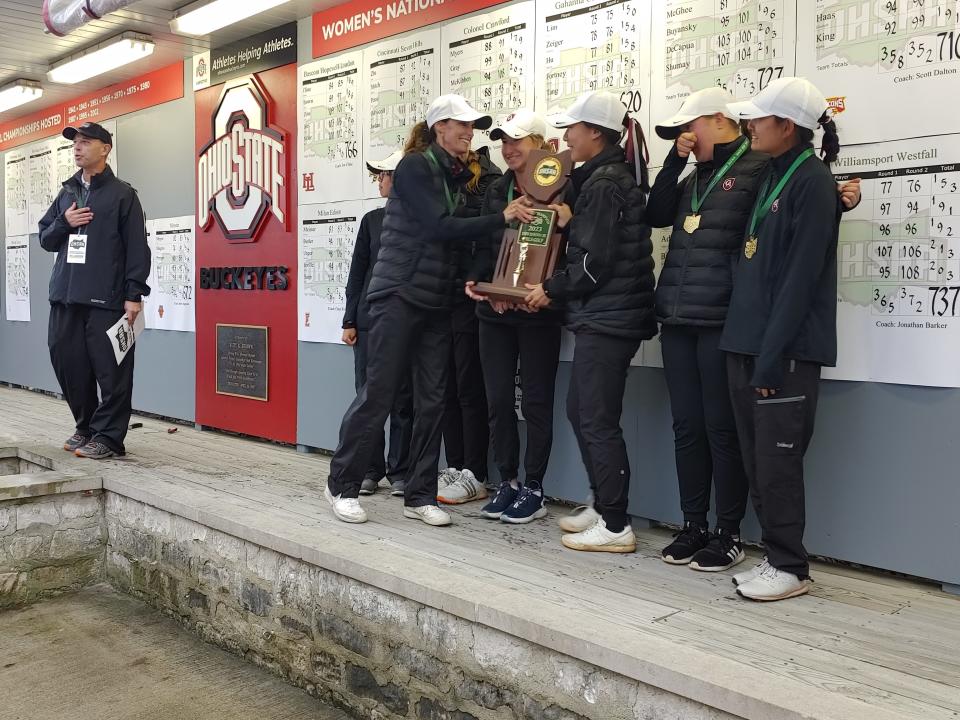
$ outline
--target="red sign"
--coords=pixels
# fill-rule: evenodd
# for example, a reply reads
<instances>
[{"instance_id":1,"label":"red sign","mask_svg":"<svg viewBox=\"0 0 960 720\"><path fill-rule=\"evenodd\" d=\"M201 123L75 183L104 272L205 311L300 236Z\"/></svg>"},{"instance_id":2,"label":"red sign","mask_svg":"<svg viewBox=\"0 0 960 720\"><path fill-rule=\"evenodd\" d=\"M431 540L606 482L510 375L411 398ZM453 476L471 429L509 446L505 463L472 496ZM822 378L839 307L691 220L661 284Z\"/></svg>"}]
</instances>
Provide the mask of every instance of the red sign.
<instances>
[{"instance_id":1,"label":"red sign","mask_svg":"<svg viewBox=\"0 0 960 720\"><path fill-rule=\"evenodd\" d=\"M100 122L183 97L183 61L171 65L135 78L45 109L0 125L0 150L4 150L37 140L60 134L65 127L89 121Z\"/></svg>"},{"instance_id":2,"label":"red sign","mask_svg":"<svg viewBox=\"0 0 960 720\"><path fill-rule=\"evenodd\" d=\"M313 37L313 56L318 57L470 13L505 2L505 0L360 0L342 4L315 14L312 19Z\"/></svg>"},{"instance_id":3,"label":"red sign","mask_svg":"<svg viewBox=\"0 0 960 720\"><path fill-rule=\"evenodd\" d=\"M298 123L296 65L291 64L201 90L195 94L198 223L196 249L197 280L196 317L196 421L203 425L291 443L296 442L298 368L297 307L297 208L295 198L297 174L296 149ZM255 379L266 386L262 398L235 392L218 388L218 325L248 327L258 331L268 345Z\"/></svg>"}]
</instances>

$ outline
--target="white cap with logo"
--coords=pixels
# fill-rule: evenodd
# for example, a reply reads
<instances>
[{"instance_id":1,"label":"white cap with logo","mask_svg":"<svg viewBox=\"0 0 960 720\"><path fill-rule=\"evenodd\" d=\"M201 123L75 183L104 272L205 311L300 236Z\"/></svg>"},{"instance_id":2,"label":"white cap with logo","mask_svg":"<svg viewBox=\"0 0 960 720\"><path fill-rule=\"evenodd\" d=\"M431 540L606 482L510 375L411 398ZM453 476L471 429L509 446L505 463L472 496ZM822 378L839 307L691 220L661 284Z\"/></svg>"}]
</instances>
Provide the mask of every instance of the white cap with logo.
<instances>
[{"instance_id":1,"label":"white cap with logo","mask_svg":"<svg viewBox=\"0 0 960 720\"><path fill-rule=\"evenodd\" d=\"M427 111L426 120L428 128L432 128L439 121L451 119L464 122L473 122L476 129L485 130L492 125L492 117L484 114L471 107L465 98L455 94L441 95L433 101Z\"/></svg>"},{"instance_id":2,"label":"white cap with logo","mask_svg":"<svg viewBox=\"0 0 960 720\"><path fill-rule=\"evenodd\" d=\"M534 111L527 109L520 109L509 115L506 119L490 132L490 138L495 141L507 137L517 140L533 135L546 136L546 125L543 119Z\"/></svg>"},{"instance_id":3,"label":"white cap with logo","mask_svg":"<svg viewBox=\"0 0 960 720\"><path fill-rule=\"evenodd\" d=\"M814 130L818 127L820 119L828 106L826 99L814 85L804 78L788 77L772 81L759 93L748 101L736 102L729 105L729 110L737 119L753 119L770 116L774 116L792 120L798 126Z\"/></svg>"},{"instance_id":4,"label":"white cap with logo","mask_svg":"<svg viewBox=\"0 0 960 720\"><path fill-rule=\"evenodd\" d=\"M735 102L734 96L728 91L720 87L710 87L693 93L686 98L677 113L671 117L663 121L655 127L656 132L662 139L673 140L680 135L684 126L700 117L713 115L719 113L733 120L737 120L737 116L728 111L728 105Z\"/></svg>"},{"instance_id":5,"label":"white cap with logo","mask_svg":"<svg viewBox=\"0 0 960 720\"><path fill-rule=\"evenodd\" d=\"M623 121L627 113L627 109L618 96L606 91L596 91L582 94L577 99L566 111L548 116L545 121L556 128L564 128L583 122L622 132L625 128Z\"/></svg>"},{"instance_id":6,"label":"white cap with logo","mask_svg":"<svg viewBox=\"0 0 960 720\"><path fill-rule=\"evenodd\" d=\"M366 165L369 172L376 175L381 172L393 172L396 168L401 160L405 156L402 149L392 153L383 160L366 162Z\"/></svg>"}]
</instances>

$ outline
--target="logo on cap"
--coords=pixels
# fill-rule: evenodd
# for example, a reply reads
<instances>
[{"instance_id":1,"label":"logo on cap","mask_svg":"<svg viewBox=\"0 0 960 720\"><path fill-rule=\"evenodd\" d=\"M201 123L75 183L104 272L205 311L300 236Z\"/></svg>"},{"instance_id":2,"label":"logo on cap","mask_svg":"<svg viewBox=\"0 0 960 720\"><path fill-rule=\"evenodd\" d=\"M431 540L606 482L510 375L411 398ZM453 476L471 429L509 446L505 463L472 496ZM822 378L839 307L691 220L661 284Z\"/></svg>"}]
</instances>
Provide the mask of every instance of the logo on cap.
<instances>
[{"instance_id":1,"label":"logo on cap","mask_svg":"<svg viewBox=\"0 0 960 720\"><path fill-rule=\"evenodd\" d=\"M723 181L722 185L723 191L729 191L733 189L735 185L736 177L728 177Z\"/></svg>"},{"instance_id":2,"label":"logo on cap","mask_svg":"<svg viewBox=\"0 0 960 720\"><path fill-rule=\"evenodd\" d=\"M555 157L547 157L540 161L535 168L533 175L536 183L543 187L548 187L553 185L558 182L561 176L561 164Z\"/></svg>"},{"instance_id":3,"label":"logo on cap","mask_svg":"<svg viewBox=\"0 0 960 720\"><path fill-rule=\"evenodd\" d=\"M270 126L269 113L272 104L265 90L253 75L225 84L212 117L212 139L200 152L197 163L198 223L201 228L207 228L214 218L229 242L253 242L270 213L286 228L287 190L286 186L287 156L287 134Z\"/></svg>"}]
</instances>

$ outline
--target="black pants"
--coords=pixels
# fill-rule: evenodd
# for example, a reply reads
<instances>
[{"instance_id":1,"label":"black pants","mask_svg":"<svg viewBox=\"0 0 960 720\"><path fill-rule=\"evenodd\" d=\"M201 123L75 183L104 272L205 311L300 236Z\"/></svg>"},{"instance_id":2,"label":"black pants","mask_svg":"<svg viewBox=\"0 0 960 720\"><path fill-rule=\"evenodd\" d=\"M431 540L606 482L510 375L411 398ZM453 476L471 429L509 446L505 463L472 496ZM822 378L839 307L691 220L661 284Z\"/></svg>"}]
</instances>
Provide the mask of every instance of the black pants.
<instances>
[{"instance_id":1,"label":"black pants","mask_svg":"<svg viewBox=\"0 0 960 720\"><path fill-rule=\"evenodd\" d=\"M438 462L441 438L440 430L447 373L447 354L449 350L449 313L428 311L415 307L395 294L370 304L369 354L366 381L345 414L340 427L339 444L330 464L329 488L333 494L356 498L377 446L377 436L381 434L386 420L393 406L397 390L406 375L411 372L413 395L413 417L410 450L411 465L405 491L405 504L409 506L436 504Z\"/></svg>"},{"instance_id":2,"label":"black pants","mask_svg":"<svg viewBox=\"0 0 960 720\"><path fill-rule=\"evenodd\" d=\"M619 532L630 522L627 512L630 471L626 447L620 423L627 374L630 362L640 346L640 341L592 333L577 333L567 403L567 413L577 439L595 501L595 508L602 516L609 530Z\"/></svg>"},{"instance_id":3,"label":"black pants","mask_svg":"<svg viewBox=\"0 0 960 720\"><path fill-rule=\"evenodd\" d=\"M519 358L522 391L521 408L526 423L527 441L524 463L525 482L542 484L552 448L555 386L561 340L560 326L517 326L501 323L480 321L479 340L494 456L502 482L518 478L520 441L515 406L515 375Z\"/></svg>"},{"instance_id":4,"label":"black pants","mask_svg":"<svg viewBox=\"0 0 960 720\"><path fill-rule=\"evenodd\" d=\"M819 365L786 360L784 387L771 397L763 399L750 384L754 366L753 357L730 354L727 361L731 396L753 503L762 528L762 537L768 560L774 567L806 578L809 574L807 554L803 544L805 520L805 500L803 474L803 458L813 434L821 369Z\"/></svg>"},{"instance_id":5,"label":"black pants","mask_svg":"<svg viewBox=\"0 0 960 720\"><path fill-rule=\"evenodd\" d=\"M448 466L460 469L470 469L480 482L486 482L488 471L487 462L489 442L488 414L480 356L478 326L474 303L455 306L451 327L450 349L448 355L448 380L442 428L444 448Z\"/></svg>"},{"instance_id":6,"label":"black pants","mask_svg":"<svg viewBox=\"0 0 960 720\"><path fill-rule=\"evenodd\" d=\"M125 453L124 441L131 417L135 346L131 348L119 367L106 331L123 316L123 311L55 303L51 305L48 331L48 344L52 365L63 394L74 416L77 433L101 442L117 453ZM102 400L98 400L98 384Z\"/></svg>"},{"instance_id":7,"label":"black pants","mask_svg":"<svg viewBox=\"0 0 960 720\"><path fill-rule=\"evenodd\" d=\"M672 409L676 464L684 520L706 527L712 484L716 495L717 527L737 534L746 509L749 487L744 468L728 386L726 354L718 349L722 328L705 328L663 325L661 335L664 368Z\"/></svg>"},{"instance_id":8,"label":"black pants","mask_svg":"<svg viewBox=\"0 0 960 720\"><path fill-rule=\"evenodd\" d=\"M389 445L385 462L384 455L386 443L383 431L376 436L372 459L365 477L376 480L385 477L392 483L398 480L405 480L409 469L410 457L410 444L412 428L413 402L411 383L409 376L404 376L397 391L389 417L390 428ZM358 393L366 381L368 356L368 329L357 329L357 342L354 346L355 386Z\"/></svg>"}]
</instances>

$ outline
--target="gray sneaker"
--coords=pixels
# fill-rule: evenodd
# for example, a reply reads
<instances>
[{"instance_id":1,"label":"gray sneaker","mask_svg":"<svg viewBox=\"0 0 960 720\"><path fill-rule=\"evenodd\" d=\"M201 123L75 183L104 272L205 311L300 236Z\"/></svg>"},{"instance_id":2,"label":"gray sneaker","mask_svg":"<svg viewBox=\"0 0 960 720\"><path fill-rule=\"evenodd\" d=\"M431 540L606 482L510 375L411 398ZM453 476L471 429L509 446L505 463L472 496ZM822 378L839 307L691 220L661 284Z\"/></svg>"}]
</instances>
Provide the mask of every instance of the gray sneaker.
<instances>
[{"instance_id":1,"label":"gray sneaker","mask_svg":"<svg viewBox=\"0 0 960 720\"><path fill-rule=\"evenodd\" d=\"M359 492L360 495L371 495L375 493L379 484L379 480L374 478L364 478L361 485Z\"/></svg>"},{"instance_id":2,"label":"gray sneaker","mask_svg":"<svg viewBox=\"0 0 960 720\"><path fill-rule=\"evenodd\" d=\"M391 496L398 496L402 497L405 492L405 486L406 484L404 480L400 479L391 482L391 490L390 492Z\"/></svg>"}]
</instances>

